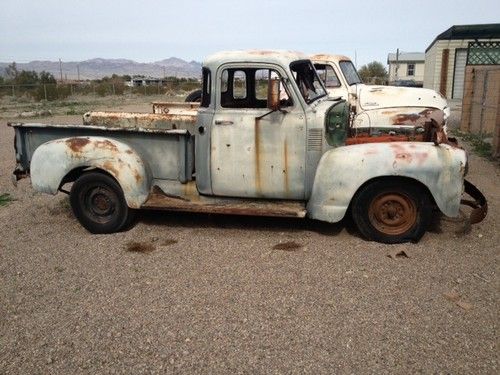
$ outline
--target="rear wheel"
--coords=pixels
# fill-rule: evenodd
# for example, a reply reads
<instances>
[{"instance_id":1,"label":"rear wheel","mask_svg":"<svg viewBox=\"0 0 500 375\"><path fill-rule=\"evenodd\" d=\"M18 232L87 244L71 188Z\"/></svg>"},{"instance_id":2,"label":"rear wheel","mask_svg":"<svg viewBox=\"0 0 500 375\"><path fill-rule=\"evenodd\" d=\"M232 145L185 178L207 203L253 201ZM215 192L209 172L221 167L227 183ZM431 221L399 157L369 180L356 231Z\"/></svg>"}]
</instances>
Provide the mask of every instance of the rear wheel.
<instances>
[{"instance_id":1,"label":"rear wheel","mask_svg":"<svg viewBox=\"0 0 500 375\"><path fill-rule=\"evenodd\" d=\"M202 91L201 89L197 89L189 94L188 95L185 100L185 102L201 102L202 96Z\"/></svg>"},{"instance_id":2,"label":"rear wheel","mask_svg":"<svg viewBox=\"0 0 500 375\"><path fill-rule=\"evenodd\" d=\"M70 194L70 201L73 212L83 227L92 233L112 233L118 231L131 222L133 217L134 211L127 206L122 190L118 183L110 176L106 174L97 172L90 172L79 177L73 185Z\"/></svg>"},{"instance_id":3,"label":"rear wheel","mask_svg":"<svg viewBox=\"0 0 500 375\"><path fill-rule=\"evenodd\" d=\"M427 229L430 222L432 213L429 195L418 183L402 180L377 180L361 188L353 200L352 209L352 216L361 234L368 239L385 243L399 243L420 240Z\"/></svg>"}]
</instances>

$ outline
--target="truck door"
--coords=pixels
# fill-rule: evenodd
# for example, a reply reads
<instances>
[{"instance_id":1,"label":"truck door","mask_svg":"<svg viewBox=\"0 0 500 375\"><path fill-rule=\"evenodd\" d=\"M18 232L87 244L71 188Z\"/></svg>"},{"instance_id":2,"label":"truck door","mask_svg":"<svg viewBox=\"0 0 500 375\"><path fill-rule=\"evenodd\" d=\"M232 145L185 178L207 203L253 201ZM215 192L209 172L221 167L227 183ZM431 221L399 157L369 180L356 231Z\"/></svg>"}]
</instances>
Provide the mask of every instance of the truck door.
<instances>
[{"instance_id":1,"label":"truck door","mask_svg":"<svg viewBox=\"0 0 500 375\"><path fill-rule=\"evenodd\" d=\"M271 198L304 200L305 164L305 118L303 109L285 80L286 75L280 67L266 64L244 65L224 65L217 71L217 105L211 128L211 167L212 189L214 194L222 196ZM281 80L280 91L280 110L272 111L268 109L267 96L268 84L271 79Z\"/></svg>"}]
</instances>

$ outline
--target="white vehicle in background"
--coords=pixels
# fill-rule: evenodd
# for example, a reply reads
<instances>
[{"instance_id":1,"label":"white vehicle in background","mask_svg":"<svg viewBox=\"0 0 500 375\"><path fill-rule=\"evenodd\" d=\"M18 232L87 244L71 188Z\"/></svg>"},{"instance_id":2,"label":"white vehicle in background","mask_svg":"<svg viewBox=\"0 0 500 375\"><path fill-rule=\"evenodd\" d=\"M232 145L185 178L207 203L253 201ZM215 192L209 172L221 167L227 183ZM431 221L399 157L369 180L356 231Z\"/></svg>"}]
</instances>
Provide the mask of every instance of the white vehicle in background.
<instances>
[{"instance_id":1,"label":"white vehicle in background","mask_svg":"<svg viewBox=\"0 0 500 375\"><path fill-rule=\"evenodd\" d=\"M446 99L440 94L433 90L421 88L374 85L367 85L363 83L350 58L341 55L317 54L310 57L331 98L337 97L348 101L351 107L352 117L352 126L358 133L366 133L367 137L388 136L417 136L424 132L423 124L438 115L445 123L450 114L450 110Z\"/></svg>"}]
</instances>

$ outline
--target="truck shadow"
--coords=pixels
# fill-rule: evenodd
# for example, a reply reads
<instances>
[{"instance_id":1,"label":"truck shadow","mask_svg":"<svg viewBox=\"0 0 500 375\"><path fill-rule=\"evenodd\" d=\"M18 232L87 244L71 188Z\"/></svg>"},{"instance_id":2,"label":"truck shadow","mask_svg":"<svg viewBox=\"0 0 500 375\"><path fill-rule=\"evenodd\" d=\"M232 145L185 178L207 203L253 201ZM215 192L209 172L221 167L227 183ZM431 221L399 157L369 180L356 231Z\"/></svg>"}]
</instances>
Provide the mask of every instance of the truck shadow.
<instances>
[{"instance_id":1,"label":"truck shadow","mask_svg":"<svg viewBox=\"0 0 500 375\"><path fill-rule=\"evenodd\" d=\"M185 228L196 229L200 228L217 229L242 230L273 232L287 232L291 233L299 231L310 231L324 235L338 235L344 228L349 234L362 238L349 215L339 223L328 223L310 219L289 218L277 217L264 217L198 213L176 212L149 210L141 210L137 216L137 223L142 223L147 225L164 226L174 228Z\"/></svg>"}]
</instances>

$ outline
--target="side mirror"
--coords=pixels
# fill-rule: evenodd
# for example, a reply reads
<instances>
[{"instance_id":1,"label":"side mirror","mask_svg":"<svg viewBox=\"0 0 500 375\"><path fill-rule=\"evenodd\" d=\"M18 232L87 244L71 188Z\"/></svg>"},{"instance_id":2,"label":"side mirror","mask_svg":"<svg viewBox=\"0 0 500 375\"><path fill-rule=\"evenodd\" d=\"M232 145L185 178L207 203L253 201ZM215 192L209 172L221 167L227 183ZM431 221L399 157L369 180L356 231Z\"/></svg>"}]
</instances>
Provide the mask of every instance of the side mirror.
<instances>
[{"instance_id":1,"label":"side mirror","mask_svg":"<svg viewBox=\"0 0 500 375\"><path fill-rule=\"evenodd\" d=\"M280 105L280 80L277 78L273 78L268 81L267 103L268 109L275 111L279 109Z\"/></svg>"}]
</instances>

